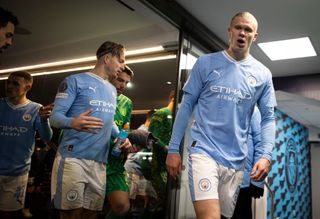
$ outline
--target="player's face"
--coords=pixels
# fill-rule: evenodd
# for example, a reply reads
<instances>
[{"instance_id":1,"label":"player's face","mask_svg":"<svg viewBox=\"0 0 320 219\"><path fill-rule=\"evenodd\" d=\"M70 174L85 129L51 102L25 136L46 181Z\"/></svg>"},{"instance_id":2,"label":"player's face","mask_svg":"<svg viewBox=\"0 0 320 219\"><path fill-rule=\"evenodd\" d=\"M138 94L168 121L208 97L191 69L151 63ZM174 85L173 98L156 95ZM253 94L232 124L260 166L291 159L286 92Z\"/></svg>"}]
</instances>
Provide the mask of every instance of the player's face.
<instances>
[{"instance_id":1,"label":"player's face","mask_svg":"<svg viewBox=\"0 0 320 219\"><path fill-rule=\"evenodd\" d=\"M236 53L243 54L249 54L249 51L252 44L256 39L258 34L257 33L257 24L255 18L252 17L248 15L246 16L239 16L234 19L230 26L228 30L229 40L229 44L230 42L229 48Z\"/></svg>"},{"instance_id":2,"label":"player's face","mask_svg":"<svg viewBox=\"0 0 320 219\"><path fill-rule=\"evenodd\" d=\"M16 98L24 96L31 87L31 85L27 83L23 77L13 76L9 76L9 77L6 82L6 96L9 98Z\"/></svg>"},{"instance_id":3,"label":"player's face","mask_svg":"<svg viewBox=\"0 0 320 219\"><path fill-rule=\"evenodd\" d=\"M10 22L8 22L6 26L0 28L0 53L1 53L7 48L12 45L12 40L14 33L14 25Z\"/></svg>"},{"instance_id":4,"label":"player's face","mask_svg":"<svg viewBox=\"0 0 320 219\"><path fill-rule=\"evenodd\" d=\"M118 96L119 95L122 94L125 90L127 86L127 85L130 81L131 80L131 76L130 76L126 73L125 72L121 72L118 76L118 77L113 79L112 82L112 83L115 87L117 91Z\"/></svg>"},{"instance_id":5,"label":"player's face","mask_svg":"<svg viewBox=\"0 0 320 219\"><path fill-rule=\"evenodd\" d=\"M113 80L111 79L114 78L118 77L119 74L123 71L125 63L125 57L124 52L121 52L120 56L112 56L110 53L106 58L106 70L109 80Z\"/></svg>"}]
</instances>

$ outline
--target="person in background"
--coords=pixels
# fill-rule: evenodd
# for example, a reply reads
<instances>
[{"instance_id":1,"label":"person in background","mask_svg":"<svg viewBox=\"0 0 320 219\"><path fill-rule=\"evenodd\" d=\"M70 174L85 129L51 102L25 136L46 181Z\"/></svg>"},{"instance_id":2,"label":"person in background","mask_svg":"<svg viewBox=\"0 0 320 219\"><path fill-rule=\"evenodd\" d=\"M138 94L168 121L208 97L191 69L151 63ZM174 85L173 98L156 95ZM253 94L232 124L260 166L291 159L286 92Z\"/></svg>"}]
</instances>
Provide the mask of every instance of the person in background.
<instances>
[{"instance_id":1,"label":"person in background","mask_svg":"<svg viewBox=\"0 0 320 219\"><path fill-rule=\"evenodd\" d=\"M55 209L59 209L59 214L61 219L67 218L88 219L97 218L99 213L102 209L105 196L106 174L106 164L108 156L110 137L119 135L119 131L114 122L114 118L116 107L116 90L110 82L115 76L115 78L124 70L125 54L125 50L122 45L114 42L106 41L98 48L96 54L97 60L94 68L88 72L72 75L64 79L60 85L55 99L53 111L50 120L54 127L63 129L63 134L52 169L51 194ZM127 138L121 147L131 147L130 143Z\"/></svg>"},{"instance_id":2,"label":"person in background","mask_svg":"<svg viewBox=\"0 0 320 219\"><path fill-rule=\"evenodd\" d=\"M153 139L152 134L148 130L149 125L152 117L155 111L154 109L147 111L145 123L141 124L138 129L131 131L128 137L130 141L139 151L135 153L129 153L125 162L124 166L127 174L128 190L130 202L130 215L134 218L141 217L141 215L146 209L151 207L152 200L156 200L156 193L150 181L145 179L141 169L141 163L143 159L149 159L153 157L143 155L151 153L152 145L154 145L148 141Z\"/></svg>"},{"instance_id":3,"label":"person in background","mask_svg":"<svg viewBox=\"0 0 320 219\"><path fill-rule=\"evenodd\" d=\"M130 141L139 151L135 153L129 153L126 160L125 165L125 169L127 173L128 179L129 193L130 203L130 214L131 218L149 218L145 213L148 211L153 210L157 203L157 196L156 192L153 187L150 180L146 180L143 173L141 165L142 161L146 161L150 167L150 159L152 158L152 154L151 150L154 145L156 140L149 131L141 129L137 129L131 131L128 137Z\"/></svg>"},{"instance_id":4,"label":"person in background","mask_svg":"<svg viewBox=\"0 0 320 219\"><path fill-rule=\"evenodd\" d=\"M140 125L138 129L139 129L143 130L148 131L148 130L151 120L152 117L155 112L155 110L153 109L151 110L149 110L146 115L146 119L144 124Z\"/></svg>"},{"instance_id":5,"label":"person in background","mask_svg":"<svg viewBox=\"0 0 320 219\"><path fill-rule=\"evenodd\" d=\"M107 188L106 190L108 202L111 208L112 212L108 214L106 218L120 218L128 212L130 208L130 204L128 192L128 185L126 177L126 172L124 166L126 159L126 153L121 153L121 155L117 157L111 153L115 144L111 144L111 149L110 147L107 168ZM133 107L132 101L128 97L123 94L127 87L127 85L132 79L134 75L133 71L126 64L124 70L116 77L111 80L111 82L115 87L117 91L117 103L116 112L114 118L116 124L119 129L126 129L128 132L130 128L131 115Z\"/></svg>"},{"instance_id":6,"label":"person in background","mask_svg":"<svg viewBox=\"0 0 320 219\"><path fill-rule=\"evenodd\" d=\"M242 183L240 187L240 190L236 205L232 219L240 219L244 218L248 219L252 219L252 198L259 198L263 196L264 190L264 181L258 182L252 181L250 178L252 168L256 162L260 159L264 152L264 148L261 147L261 128L260 126L261 116L257 107L255 107L252 117L249 132L248 141L248 155L246 159L246 162L243 179Z\"/></svg>"},{"instance_id":7,"label":"person in background","mask_svg":"<svg viewBox=\"0 0 320 219\"><path fill-rule=\"evenodd\" d=\"M263 181L270 169L272 154L272 150L275 140L275 125L274 108L276 102L271 72L261 63L250 55L250 47L257 38L258 21L250 12L241 12L232 17L228 30L229 46L226 50L201 56L194 65L189 78L183 89L184 93L174 124L166 162L168 172L173 178L181 174L181 158L179 152L179 148L191 115L194 113L195 118L191 126L188 145L189 187L197 219L208 218L232 217L243 175L243 170L248 152L247 139L250 122L256 103L261 114L261 146L265 152L252 168L251 177L252 181Z\"/></svg>"},{"instance_id":8,"label":"person in background","mask_svg":"<svg viewBox=\"0 0 320 219\"><path fill-rule=\"evenodd\" d=\"M174 106L175 91L173 89L169 95L168 102L167 106L155 111L150 121L149 130L152 134L156 140L152 147L152 158L151 162L149 166L150 170L148 171L148 165L145 163L149 161L142 162L142 168L146 179L151 181L152 186L157 193L157 198L158 206L156 211L157 217L164 217L164 204L166 196L167 173L165 164L167 153L169 141L171 136L172 124L173 119L172 114ZM149 171L149 176L147 175Z\"/></svg>"},{"instance_id":9,"label":"person in background","mask_svg":"<svg viewBox=\"0 0 320 219\"><path fill-rule=\"evenodd\" d=\"M1 53L10 46L12 45L12 40L14 35L15 27L19 25L19 23L18 18L9 11L4 9L0 7L0 53Z\"/></svg>"},{"instance_id":10,"label":"person in background","mask_svg":"<svg viewBox=\"0 0 320 219\"><path fill-rule=\"evenodd\" d=\"M129 154L125 166L129 176L128 181L130 186L131 212L131 216L135 218L164 218L164 207L167 178L167 174L165 165L165 161L167 153L167 149L171 133L172 123L172 113L174 105L174 91L171 91L169 97L168 105L167 106L155 111L150 120L149 130L140 129L134 130L129 134L130 141L135 143L140 150L138 153L133 153Z\"/></svg>"},{"instance_id":11,"label":"person in background","mask_svg":"<svg viewBox=\"0 0 320 219\"><path fill-rule=\"evenodd\" d=\"M153 154L151 165L152 171L153 185L156 191L160 192L164 192L166 187L167 179L167 173L165 163L165 159L166 159L169 142L171 136L172 126L173 121L172 114L174 106L174 102L175 92L176 91L172 90L169 95L168 102L167 106L155 111L151 119L150 124L148 129L157 140L155 145L152 150Z\"/></svg>"},{"instance_id":12,"label":"person in background","mask_svg":"<svg viewBox=\"0 0 320 219\"><path fill-rule=\"evenodd\" d=\"M50 116L53 105L49 105L44 107L40 104L32 101L27 98L27 93L32 88L33 80L32 76L28 72L22 71L18 71L10 74L6 82L6 97L0 99L0 143L1 141L0 151L0 219L14 218L18 218L24 206L28 176L31 164L31 157L34 150L36 130L42 139L47 142L51 140L52 134L48 118Z\"/></svg>"}]
</instances>

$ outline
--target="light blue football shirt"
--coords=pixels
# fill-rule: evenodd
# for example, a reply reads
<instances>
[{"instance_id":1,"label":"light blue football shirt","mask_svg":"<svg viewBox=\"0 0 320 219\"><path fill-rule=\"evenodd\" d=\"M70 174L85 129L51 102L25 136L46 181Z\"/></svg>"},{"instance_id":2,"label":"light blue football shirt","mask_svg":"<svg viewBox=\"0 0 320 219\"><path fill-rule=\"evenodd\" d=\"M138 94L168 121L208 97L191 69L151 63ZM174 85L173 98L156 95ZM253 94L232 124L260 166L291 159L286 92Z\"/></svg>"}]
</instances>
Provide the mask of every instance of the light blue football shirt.
<instances>
[{"instance_id":1,"label":"light blue football shirt","mask_svg":"<svg viewBox=\"0 0 320 219\"><path fill-rule=\"evenodd\" d=\"M18 176L26 174L30 169L31 161L31 157L34 150L36 130L38 131L42 140L49 142L52 136L52 131L48 120L41 121L38 111L42 105L29 100L22 104L14 105L9 102L7 98L0 98L0 110L1 114L0 119L0 175L5 176Z\"/></svg>"},{"instance_id":2,"label":"light blue football shirt","mask_svg":"<svg viewBox=\"0 0 320 219\"><path fill-rule=\"evenodd\" d=\"M113 120L116 107L116 97L117 95L115 87L107 81L92 73L88 72L73 75L68 77L60 84L58 92L55 99L53 112L51 118L50 118L52 126L64 129L63 137L59 145L58 150L62 157L68 157L79 158L101 162L106 162L108 154L111 132L115 125ZM77 131L71 128L71 122L73 118L90 109L94 110L89 116L100 118L104 124L103 128L98 130L96 134Z\"/></svg>"},{"instance_id":3,"label":"light blue football shirt","mask_svg":"<svg viewBox=\"0 0 320 219\"><path fill-rule=\"evenodd\" d=\"M264 148L262 147L261 142L261 128L260 124L261 120L261 116L259 111L257 107L255 107L254 110L251 120L249 131L248 140L247 139L248 150L248 154L246 160L243 179L241 186L241 188L249 187L251 183L261 188L265 187L264 186L263 180L262 182L251 181L250 177L251 175L251 171L255 163L261 158L263 154L268 153L272 153L272 145L267 145L270 147Z\"/></svg>"},{"instance_id":4,"label":"light blue football shirt","mask_svg":"<svg viewBox=\"0 0 320 219\"><path fill-rule=\"evenodd\" d=\"M198 59L194 66L187 82L183 89L184 95L173 127L173 131L169 146L169 153L178 153L181 140L188 122L187 117L188 119L194 110L195 118L191 128L188 146L189 153L197 153L206 154L220 164L237 170L244 168L244 162L248 152L247 145L246 145L251 116L253 112L254 106L257 102L262 118L261 124L262 142L262 147L274 146L275 125L274 112L274 107L276 103L271 73L266 67L250 55L246 60L237 61L228 55L226 51L222 51L216 53L208 54L203 56ZM267 153L262 155L271 161L271 154Z\"/></svg>"}]
</instances>

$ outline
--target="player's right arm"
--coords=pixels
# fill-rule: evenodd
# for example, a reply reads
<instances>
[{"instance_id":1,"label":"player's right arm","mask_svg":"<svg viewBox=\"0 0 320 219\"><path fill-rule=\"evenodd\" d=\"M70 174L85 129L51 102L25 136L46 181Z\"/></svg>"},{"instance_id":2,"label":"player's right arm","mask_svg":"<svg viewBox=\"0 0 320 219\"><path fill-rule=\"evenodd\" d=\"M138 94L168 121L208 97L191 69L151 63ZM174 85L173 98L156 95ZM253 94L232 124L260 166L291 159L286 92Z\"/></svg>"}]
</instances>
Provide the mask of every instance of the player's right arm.
<instances>
[{"instance_id":1,"label":"player's right arm","mask_svg":"<svg viewBox=\"0 0 320 219\"><path fill-rule=\"evenodd\" d=\"M174 177L181 174L181 158L179 152L179 147L182 139L184 135L185 130L188 124L188 121L192 114L194 106L195 106L201 91L203 85L203 81L200 68L200 58L195 64L193 68L189 78L186 84L183 89L184 91L184 95L178 111L174 123L171 138L169 144L168 153L166 161L167 169L169 174Z\"/></svg>"},{"instance_id":2,"label":"player's right arm","mask_svg":"<svg viewBox=\"0 0 320 219\"><path fill-rule=\"evenodd\" d=\"M72 128L78 131L82 131L86 132L95 133L97 128L98 129L102 128L103 124L102 120L98 118L89 116L93 109L89 109L84 112L79 112L79 115L72 117L67 115L67 114L75 100L77 96L77 83L75 77L68 77L60 84L54 103L54 107L50 119L51 125L57 128L64 129Z\"/></svg>"}]
</instances>

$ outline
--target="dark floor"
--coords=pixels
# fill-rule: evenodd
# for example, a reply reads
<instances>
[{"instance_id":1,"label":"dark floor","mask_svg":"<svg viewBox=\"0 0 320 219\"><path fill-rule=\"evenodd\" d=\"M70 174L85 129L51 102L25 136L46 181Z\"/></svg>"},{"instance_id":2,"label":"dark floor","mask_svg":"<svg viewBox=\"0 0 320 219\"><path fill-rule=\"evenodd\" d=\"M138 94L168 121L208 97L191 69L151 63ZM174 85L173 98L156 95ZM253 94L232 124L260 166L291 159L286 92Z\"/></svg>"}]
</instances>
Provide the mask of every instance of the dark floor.
<instances>
[{"instance_id":1,"label":"dark floor","mask_svg":"<svg viewBox=\"0 0 320 219\"><path fill-rule=\"evenodd\" d=\"M50 197L48 193L42 193L44 192L41 193L37 193L29 194L29 203L28 203L30 211L32 215L33 216L28 218L31 219L58 219L58 213L57 211L52 209L51 206L50 201ZM149 211L145 209L141 208L139 208L132 210L132 211L129 215L122 217L116 216L110 213L110 209L105 209L100 215L99 219L106 219L104 218L111 219L146 219L150 218L155 219L163 219L164 217L164 213L163 209L156 211ZM22 217L23 219L27 219L27 217ZM108 217L105 216L108 215Z\"/></svg>"}]
</instances>

